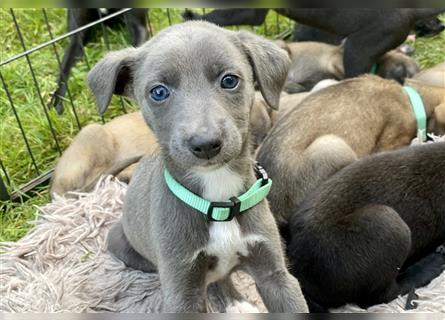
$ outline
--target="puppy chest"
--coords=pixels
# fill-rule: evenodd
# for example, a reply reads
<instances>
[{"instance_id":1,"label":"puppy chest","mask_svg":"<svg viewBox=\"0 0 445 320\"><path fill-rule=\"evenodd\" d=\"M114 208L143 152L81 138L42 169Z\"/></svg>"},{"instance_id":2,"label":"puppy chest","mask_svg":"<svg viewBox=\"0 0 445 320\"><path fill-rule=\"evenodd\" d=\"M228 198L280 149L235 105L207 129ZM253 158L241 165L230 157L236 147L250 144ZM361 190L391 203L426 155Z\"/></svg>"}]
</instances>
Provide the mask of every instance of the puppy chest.
<instances>
[{"instance_id":1,"label":"puppy chest","mask_svg":"<svg viewBox=\"0 0 445 320\"><path fill-rule=\"evenodd\" d=\"M236 218L226 222L212 222L209 226L209 239L203 251L205 252L208 257L212 257L209 262L209 267L206 277L206 284L214 282L226 276L235 266L239 264L240 256L248 256L248 247L251 243L262 240L261 237L251 234L243 234ZM244 191L244 185L242 177L235 173L226 166L215 170L195 173L196 178L198 178L202 187L204 198L210 201L227 201L230 197L238 195Z\"/></svg>"},{"instance_id":2,"label":"puppy chest","mask_svg":"<svg viewBox=\"0 0 445 320\"><path fill-rule=\"evenodd\" d=\"M209 229L209 241L205 249L206 255L209 256L214 257L209 265L209 269L206 277L206 281L208 284L216 281L226 276L237 264L238 266L240 256L248 256L247 239L242 234L238 223L235 219L228 222L213 222Z\"/></svg>"}]
</instances>

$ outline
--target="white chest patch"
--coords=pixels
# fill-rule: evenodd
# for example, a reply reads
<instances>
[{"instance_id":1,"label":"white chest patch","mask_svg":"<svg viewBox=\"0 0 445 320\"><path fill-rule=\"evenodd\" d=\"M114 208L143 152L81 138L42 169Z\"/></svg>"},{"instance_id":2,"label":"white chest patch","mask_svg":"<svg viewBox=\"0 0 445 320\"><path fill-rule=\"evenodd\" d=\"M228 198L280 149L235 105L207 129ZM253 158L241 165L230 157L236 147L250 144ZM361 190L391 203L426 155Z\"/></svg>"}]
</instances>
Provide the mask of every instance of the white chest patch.
<instances>
[{"instance_id":1,"label":"white chest patch","mask_svg":"<svg viewBox=\"0 0 445 320\"><path fill-rule=\"evenodd\" d=\"M212 222L209 229L209 242L204 250L209 255L216 256L218 259L215 269L209 272L206 279L207 284L217 281L226 276L239 262L239 255L248 256L247 244L263 240L261 236L255 235L243 235L238 222L235 217L233 220L226 222ZM229 198L240 195L244 190L244 184L242 178L231 170L226 165L225 167L210 171L203 171L195 172L194 176L199 179L203 187L203 192L202 197L210 201L228 201Z\"/></svg>"}]
</instances>

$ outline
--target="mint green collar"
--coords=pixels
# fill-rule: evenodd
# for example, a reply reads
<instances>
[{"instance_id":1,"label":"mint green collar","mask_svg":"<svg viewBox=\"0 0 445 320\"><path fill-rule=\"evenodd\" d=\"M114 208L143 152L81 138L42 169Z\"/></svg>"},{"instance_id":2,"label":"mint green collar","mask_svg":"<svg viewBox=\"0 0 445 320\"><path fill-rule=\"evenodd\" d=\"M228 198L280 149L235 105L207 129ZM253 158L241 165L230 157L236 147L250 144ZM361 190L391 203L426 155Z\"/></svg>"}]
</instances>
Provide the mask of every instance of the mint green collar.
<instances>
[{"instance_id":1,"label":"mint green collar","mask_svg":"<svg viewBox=\"0 0 445 320\"><path fill-rule=\"evenodd\" d=\"M257 171L261 176L261 178L257 180L247 192L237 197L232 197L228 202L211 202L200 197L187 189L176 181L166 169L164 169L164 177L168 187L175 196L188 205L198 211L206 215L208 220L220 222L229 221L234 217L253 207L265 199L269 192L272 184L272 180L268 178L267 174L263 168L257 165Z\"/></svg>"},{"instance_id":2,"label":"mint green collar","mask_svg":"<svg viewBox=\"0 0 445 320\"><path fill-rule=\"evenodd\" d=\"M374 63L371 68L370 73L371 74L377 75L378 70L378 66L379 67L377 63Z\"/></svg>"},{"instance_id":3,"label":"mint green collar","mask_svg":"<svg viewBox=\"0 0 445 320\"><path fill-rule=\"evenodd\" d=\"M424 143L427 139L427 118L424 105L421 97L419 93L412 87L408 86L404 86L403 88L408 95L411 103L412 108L415 114L417 125L418 137L419 135Z\"/></svg>"}]
</instances>

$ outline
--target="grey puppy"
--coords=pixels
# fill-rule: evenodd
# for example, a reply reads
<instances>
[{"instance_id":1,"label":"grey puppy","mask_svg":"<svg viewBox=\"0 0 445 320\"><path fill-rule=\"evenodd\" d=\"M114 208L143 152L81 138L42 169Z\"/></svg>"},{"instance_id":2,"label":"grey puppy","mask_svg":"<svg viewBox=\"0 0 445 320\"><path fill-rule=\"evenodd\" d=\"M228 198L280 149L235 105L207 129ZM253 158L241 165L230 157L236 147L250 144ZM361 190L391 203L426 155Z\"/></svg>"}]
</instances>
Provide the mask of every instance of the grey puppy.
<instances>
[{"instance_id":1,"label":"grey puppy","mask_svg":"<svg viewBox=\"0 0 445 320\"><path fill-rule=\"evenodd\" d=\"M189 22L165 29L143 46L110 53L97 64L89 74L88 80L101 112L105 112L113 93L129 95L139 103L146 122L156 135L161 148L161 154L147 157L140 164L127 192L122 219L111 230L108 239L109 250L129 266L146 271L159 271L162 289L164 312L206 312L206 288L211 283L218 282L225 288L229 288L233 297L239 298L228 278L232 271L242 269L253 277L266 306L270 312L307 312L308 308L297 280L287 271L279 232L266 200L228 222L209 222L205 216L181 201L170 191L163 177L164 167L185 188L210 201L226 201L245 192L256 180L249 136L249 117L254 101L254 80L258 83L265 100L270 107L277 108L280 94L290 62L286 53L272 42L246 32L232 32L204 22Z\"/></svg>"}]
</instances>

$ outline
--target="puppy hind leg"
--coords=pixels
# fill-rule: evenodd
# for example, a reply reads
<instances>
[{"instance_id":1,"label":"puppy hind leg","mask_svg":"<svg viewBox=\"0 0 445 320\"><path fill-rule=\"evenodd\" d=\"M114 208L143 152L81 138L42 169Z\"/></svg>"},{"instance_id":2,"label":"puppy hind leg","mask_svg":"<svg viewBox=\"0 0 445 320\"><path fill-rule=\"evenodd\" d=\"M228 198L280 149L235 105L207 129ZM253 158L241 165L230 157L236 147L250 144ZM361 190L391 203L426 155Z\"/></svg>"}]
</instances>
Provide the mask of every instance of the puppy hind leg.
<instances>
[{"instance_id":1,"label":"puppy hind leg","mask_svg":"<svg viewBox=\"0 0 445 320\"><path fill-rule=\"evenodd\" d=\"M377 263L381 267L375 275L376 279L384 279L386 274L388 281L385 288L376 298L375 303L387 302L397 298L398 296L407 294L420 287L426 286L435 278L439 276L445 269L445 250L443 250L443 245L433 252L425 256L409 266L403 272L394 271L394 269L399 270L406 261L406 258L411 249L411 233L408 227L405 223L393 209L386 207L389 210L380 210L370 214L377 216L373 220L379 219L382 227L376 227L374 230L376 240L379 240L373 250L376 253L380 253L374 259L374 263ZM374 208L385 207L375 205Z\"/></svg>"},{"instance_id":2,"label":"puppy hind leg","mask_svg":"<svg viewBox=\"0 0 445 320\"><path fill-rule=\"evenodd\" d=\"M335 135L323 135L312 142L308 148L306 149L305 154L314 162L315 166L321 165L325 165L325 164L334 169L337 170L351 163L357 159L357 156L350 146L345 142L345 140Z\"/></svg>"},{"instance_id":3,"label":"puppy hind leg","mask_svg":"<svg viewBox=\"0 0 445 320\"><path fill-rule=\"evenodd\" d=\"M139 163L140 162L136 162L131 164L124 169L117 173L115 176L122 182L129 184L130 181ZM134 159L136 160L136 156ZM111 171L110 169L109 173Z\"/></svg>"},{"instance_id":4,"label":"puppy hind leg","mask_svg":"<svg viewBox=\"0 0 445 320\"><path fill-rule=\"evenodd\" d=\"M81 190L86 192L85 187L91 185L91 181L94 181L100 174L104 173L111 164L115 155L114 144L114 138L108 134L101 125L95 124L91 124L82 129L62 155L56 166L51 183L51 195L55 193L62 195L69 191Z\"/></svg>"},{"instance_id":5,"label":"puppy hind leg","mask_svg":"<svg viewBox=\"0 0 445 320\"><path fill-rule=\"evenodd\" d=\"M323 224L306 223L303 230L293 224L293 234L288 249L288 255L291 266L292 274L299 279L310 302L310 307L318 306L335 307L354 301L363 307L390 301L385 299L385 293L395 280L411 249L411 233L409 228L397 212L390 207L382 205L368 205L356 209L347 214L332 210L325 217Z\"/></svg>"},{"instance_id":6,"label":"puppy hind leg","mask_svg":"<svg viewBox=\"0 0 445 320\"><path fill-rule=\"evenodd\" d=\"M134 250L128 240L124 233L122 225L119 220L110 230L107 237L107 247L108 251L112 253L115 257L121 260L127 266L134 269L143 271L149 273L156 272L156 268L151 262L147 260Z\"/></svg>"},{"instance_id":7,"label":"puppy hind leg","mask_svg":"<svg viewBox=\"0 0 445 320\"><path fill-rule=\"evenodd\" d=\"M337 269L337 283L351 283L346 295L347 301L356 300L361 307L365 307L376 304L389 302L399 295L404 293L399 286L394 286L395 281L411 250L411 231L406 223L394 209L388 206L372 204L363 207L337 221L335 229L337 248L342 247L341 261L336 262L342 267ZM330 294L336 294L336 289L332 286Z\"/></svg>"},{"instance_id":8,"label":"puppy hind leg","mask_svg":"<svg viewBox=\"0 0 445 320\"><path fill-rule=\"evenodd\" d=\"M324 135L313 141L305 151L304 154L305 159L303 161L304 165L302 168L303 172L306 171L304 175L310 177L309 181L305 182L306 191L310 191L316 187L321 183L344 167L357 160L357 155L347 143L340 137L333 135Z\"/></svg>"},{"instance_id":9,"label":"puppy hind leg","mask_svg":"<svg viewBox=\"0 0 445 320\"><path fill-rule=\"evenodd\" d=\"M292 214L292 210L298 207L307 195L333 174L357 159L356 154L343 139L334 135L325 135L316 139L300 154L285 160L274 157L272 152L265 152L260 148L257 159L265 167L269 174L274 180L274 186L268 196L271 209L279 226L284 227Z\"/></svg>"}]
</instances>

